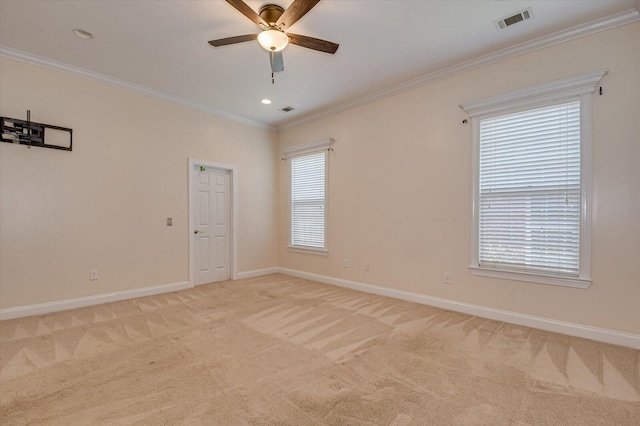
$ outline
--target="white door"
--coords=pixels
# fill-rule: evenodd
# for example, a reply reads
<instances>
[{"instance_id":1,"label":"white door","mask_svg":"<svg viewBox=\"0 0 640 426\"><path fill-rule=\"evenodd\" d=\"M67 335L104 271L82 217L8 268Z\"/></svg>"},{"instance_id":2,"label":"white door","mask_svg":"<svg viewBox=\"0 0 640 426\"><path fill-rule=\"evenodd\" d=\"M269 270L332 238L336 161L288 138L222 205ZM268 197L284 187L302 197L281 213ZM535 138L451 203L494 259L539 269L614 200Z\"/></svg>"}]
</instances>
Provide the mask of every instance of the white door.
<instances>
[{"instance_id":1,"label":"white door","mask_svg":"<svg viewBox=\"0 0 640 426\"><path fill-rule=\"evenodd\" d=\"M231 278L230 263L231 256L230 233L230 176L229 171L196 165L194 172L194 188L196 195L195 202L194 223L195 285L227 280Z\"/></svg>"}]
</instances>

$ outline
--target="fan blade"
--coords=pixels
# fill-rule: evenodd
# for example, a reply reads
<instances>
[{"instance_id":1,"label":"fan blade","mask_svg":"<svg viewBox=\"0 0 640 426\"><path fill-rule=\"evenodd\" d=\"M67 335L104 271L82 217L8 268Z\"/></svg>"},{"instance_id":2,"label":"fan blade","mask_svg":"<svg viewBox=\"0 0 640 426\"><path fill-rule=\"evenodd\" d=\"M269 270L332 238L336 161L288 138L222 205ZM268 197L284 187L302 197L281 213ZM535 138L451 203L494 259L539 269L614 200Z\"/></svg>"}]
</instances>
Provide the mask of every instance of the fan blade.
<instances>
[{"instance_id":1,"label":"fan blade","mask_svg":"<svg viewBox=\"0 0 640 426\"><path fill-rule=\"evenodd\" d=\"M284 12L277 21L276 26L280 26L286 29L290 28L292 26L315 6L320 0L295 0Z\"/></svg>"},{"instance_id":2,"label":"fan blade","mask_svg":"<svg viewBox=\"0 0 640 426\"><path fill-rule=\"evenodd\" d=\"M256 24L260 26L268 26L264 20L249 6L245 2L241 0L226 0L227 4L228 3Z\"/></svg>"},{"instance_id":3,"label":"fan blade","mask_svg":"<svg viewBox=\"0 0 640 426\"><path fill-rule=\"evenodd\" d=\"M303 47L323 52L333 54L338 50L339 44L311 37L289 33L287 33L291 43Z\"/></svg>"},{"instance_id":4,"label":"fan blade","mask_svg":"<svg viewBox=\"0 0 640 426\"><path fill-rule=\"evenodd\" d=\"M244 35L225 38L222 39L212 40L207 43L215 47L219 47L227 45L245 42L257 39L257 34L247 34L249 35Z\"/></svg>"},{"instance_id":5,"label":"fan blade","mask_svg":"<svg viewBox=\"0 0 640 426\"><path fill-rule=\"evenodd\" d=\"M272 72L280 72L284 70L283 57L282 51L275 52L271 51L273 52L269 52Z\"/></svg>"}]
</instances>

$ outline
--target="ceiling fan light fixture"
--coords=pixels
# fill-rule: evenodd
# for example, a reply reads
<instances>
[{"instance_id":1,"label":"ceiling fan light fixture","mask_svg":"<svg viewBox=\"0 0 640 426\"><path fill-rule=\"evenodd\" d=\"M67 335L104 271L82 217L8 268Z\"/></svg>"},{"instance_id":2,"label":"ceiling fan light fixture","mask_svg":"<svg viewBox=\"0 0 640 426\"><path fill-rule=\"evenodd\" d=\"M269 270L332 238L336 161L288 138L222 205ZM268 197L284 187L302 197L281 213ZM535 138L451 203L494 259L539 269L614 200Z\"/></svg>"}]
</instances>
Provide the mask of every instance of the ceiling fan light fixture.
<instances>
[{"instance_id":1,"label":"ceiling fan light fixture","mask_svg":"<svg viewBox=\"0 0 640 426\"><path fill-rule=\"evenodd\" d=\"M265 50L277 52L283 50L287 45L289 41L289 37L283 32L276 29L268 29L263 31L259 34L257 38L259 43Z\"/></svg>"}]
</instances>

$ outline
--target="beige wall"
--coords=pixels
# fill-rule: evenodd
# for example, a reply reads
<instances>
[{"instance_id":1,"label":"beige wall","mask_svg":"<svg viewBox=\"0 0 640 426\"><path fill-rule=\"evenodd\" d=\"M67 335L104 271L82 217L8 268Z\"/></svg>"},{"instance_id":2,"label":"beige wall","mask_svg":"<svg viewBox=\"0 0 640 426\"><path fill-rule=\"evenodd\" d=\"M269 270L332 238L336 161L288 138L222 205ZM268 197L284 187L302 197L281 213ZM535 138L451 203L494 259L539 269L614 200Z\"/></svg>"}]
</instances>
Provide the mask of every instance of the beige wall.
<instances>
[{"instance_id":1,"label":"beige wall","mask_svg":"<svg viewBox=\"0 0 640 426\"><path fill-rule=\"evenodd\" d=\"M237 165L239 178L238 271L277 266L276 204L274 200L277 167L274 133L124 90L2 57L0 61L0 115L23 119L30 108L34 121L73 128L74 148L72 153L0 143L0 307L6 308L120 291L189 280L188 241L188 158ZM100 280L89 281L89 269L98 269ZM166 217L173 217L173 227L165 226Z\"/></svg>"},{"instance_id":2,"label":"beige wall","mask_svg":"<svg viewBox=\"0 0 640 426\"><path fill-rule=\"evenodd\" d=\"M493 64L313 122L283 131L280 136L280 147L331 137L336 139L335 152L330 154L329 176L328 239L329 257L288 252L286 248L289 230L288 201L289 181L287 163L279 165L280 215L279 266L500 309L625 332L640 333L640 52L640 23L634 23ZM605 95L593 97L593 227L592 286L587 290L472 276L469 271L471 192L471 126L460 123L467 115L457 106L465 102L545 82L604 69L610 69L602 84ZM453 285L442 284L444 272L452 273ZM351 269L342 268L344 258L351 260ZM363 271L364 261L370 262L370 272Z\"/></svg>"},{"instance_id":3,"label":"beige wall","mask_svg":"<svg viewBox=\"0 0 640 426\"><path fill-rule=\"evenodd\" d=\"M239 272L278 266L511 311L626 332L640 333L640 218L640 54L635 43L640 37L640 23L634 23L490 65L285 131L279 135L113 87L0 57L0 115L20 118L31 108L33 120L74 128L74 152L0 144L0 307L5 308L113 292L189 280L187 157L239 166ZM471 131L459 103L604 68L610 71L603 81L605 96L593 96L593 285L586 290L477 277L469 273ZM288 165L278 160L282 147L328 137L338 140L330 159L328 243L330 254L325 257L288 252L285 245L288 240ZM99 269L99 281L88 281L89 269ZM452 272L453 285L442 284L443 272ZM166 217L174 217L174 227L165 227ZM362 271L365 260L371 263L371 272ZM345 257L352 262L348 270L341 266Z\"/></svg>"}]
</instances>

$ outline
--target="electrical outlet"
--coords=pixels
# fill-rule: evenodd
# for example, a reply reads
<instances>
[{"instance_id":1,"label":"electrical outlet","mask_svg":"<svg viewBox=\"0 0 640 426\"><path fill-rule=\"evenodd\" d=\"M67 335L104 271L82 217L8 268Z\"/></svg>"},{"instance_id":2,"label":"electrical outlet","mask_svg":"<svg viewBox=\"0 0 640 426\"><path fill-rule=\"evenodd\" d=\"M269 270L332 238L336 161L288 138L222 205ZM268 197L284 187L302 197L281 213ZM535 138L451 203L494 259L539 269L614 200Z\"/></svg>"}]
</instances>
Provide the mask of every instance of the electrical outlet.
<instances>
[{"instance_id":1,"label":"electrical outlet","mask_svg":"<svg viewBox=\"0 0 640 426\"><path fill-rule=\"evenodd\" d=\"M451 273L447 272L445 272L444 275L444 283L447 284L451 284L452 280L452 278Z\"/></svg>"},{"instance_id":2,"label":"electrical outlet","mask_svg":"<svg viewBox=\"0 0 640 426\"><path fill-rule=\"evenodd\" d=\"M98 271L96 270L90 270L90 277L89 279L93 281L94 280L98 280Z\"/></svg>"},{"instance_id":3,"label":"electrical outlet","mask_svg":"<svg viewBox=\"0 0 640 426\"><path fill-rule=\"evenodd\" d=\"M166 226L172 226L172 218L167 218L166 222Z\"/></svg>"},{"instance_id":4,"label":"electrical outlet","mask_svg":"<svg viewBox=\"0 0 640 426\"><path fill-rule=\"evenodd\" d=\"M365 261L363 265L363 270L368 272L369 270L370 272L370 263L367 261Z\"/></svg>"},{"instance_id":5,"label":"electrical outlet","mask_svg":"<svg viewBox=\"0 0 640 426\"><path fill-rule=\"evenodd\" d=\"M343 259L343 267L345 268L349 268L349 260L347 259Z\"/></svg>"}]
</instances>

